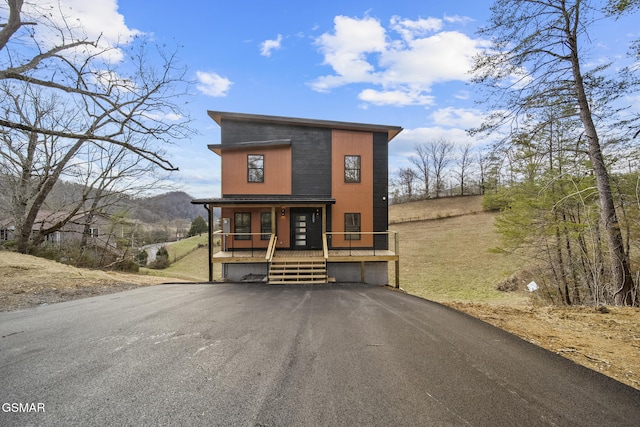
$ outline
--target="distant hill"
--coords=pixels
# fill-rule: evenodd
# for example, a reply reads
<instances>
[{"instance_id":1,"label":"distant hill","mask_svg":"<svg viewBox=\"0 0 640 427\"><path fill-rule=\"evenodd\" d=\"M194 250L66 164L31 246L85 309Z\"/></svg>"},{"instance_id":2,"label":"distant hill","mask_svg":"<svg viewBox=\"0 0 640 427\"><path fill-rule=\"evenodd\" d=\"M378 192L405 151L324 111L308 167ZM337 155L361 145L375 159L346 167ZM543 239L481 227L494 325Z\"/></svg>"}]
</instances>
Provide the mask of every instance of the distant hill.
<instances>
[{"instance_id":1,"label":"distant hill","mask_svg":"<svg viewBox=\"0 0 640 427\"><path fill-rule=\"evenodd\" d=\"M151 224L164 221L183 220L190 222L200 215L206 218L207 212L201 205L191 205L192 196L182 191L173 191L149 197L132 197L116 193L108 204L107 212L113 214L127 211L129 217ZM61 180L57 182L48 197L43 209L54 210L58 209L65 210L67 206L73 206L83 193L84 186L76 183ZM11 184L7 178L0 172L0 218L7 218L11 216L9 202L6 198L9 193L8 189ZM104 198L110 198L107 194Z\"/></svg>"},{"instance_id":2,"label":"distant hill","mask_svg":"<svg viewBox=\"0 0 640 427\"><path fill-rule=\"evenodd\" d=\"M186 219L191 221L200 215L206 218L206 210L200 205L194 205L190 203L194 198L185 192L177 191L175 192L170 192L151 197L144 198L130 199L127 204L129 205L131 217L149 223L153 223L163 221L169 221L177 219Z\"/></svg>"}]
</instances>

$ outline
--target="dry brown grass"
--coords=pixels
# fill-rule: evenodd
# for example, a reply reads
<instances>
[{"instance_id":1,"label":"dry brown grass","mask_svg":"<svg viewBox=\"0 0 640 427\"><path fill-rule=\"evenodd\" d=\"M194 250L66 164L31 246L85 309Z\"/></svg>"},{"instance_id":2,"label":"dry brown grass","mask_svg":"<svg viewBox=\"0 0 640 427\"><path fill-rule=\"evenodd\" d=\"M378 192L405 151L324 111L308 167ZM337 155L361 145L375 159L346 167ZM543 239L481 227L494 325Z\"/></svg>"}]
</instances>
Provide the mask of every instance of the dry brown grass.
<instances>
[{"instance_id":1,"label":"dry brown grass","mask_svg":"<svg viewBox=\"0 0 640 427\"><path fill-rule=\"evenodd\" d=\"M37 257L5 251L0 251L0 311L18 309L118 291L136 287L153 285L166 282L167 278L77 268Z\"/></svg>"},{"instance_id":2,"label":"dry brown grass","mask_svg":"<svg viewBox=\"0 0 640 427\"><path fill-rule=\"evenodd\" d=\"M389 223L393 224L411 221L446 218L482 212L482 196L463 196L459 197L453 197L423 200L401 204L391 205L389 208Z\"/></svg>"},{"instance_id":3,"label":"dry brown grass","mask_svg":"<svg viewBox=\"0 0 640 427\"><path fill-rule=\"evenodd\" d=\"M561 307L539 306L532 304L488 304L464 302L446 302L449 306L474 316L535 344L591 369L600 372L632 387L640 389L640 309L627 307L610 307L597 309L593 307Z\"/></svg>"}]
</instances>

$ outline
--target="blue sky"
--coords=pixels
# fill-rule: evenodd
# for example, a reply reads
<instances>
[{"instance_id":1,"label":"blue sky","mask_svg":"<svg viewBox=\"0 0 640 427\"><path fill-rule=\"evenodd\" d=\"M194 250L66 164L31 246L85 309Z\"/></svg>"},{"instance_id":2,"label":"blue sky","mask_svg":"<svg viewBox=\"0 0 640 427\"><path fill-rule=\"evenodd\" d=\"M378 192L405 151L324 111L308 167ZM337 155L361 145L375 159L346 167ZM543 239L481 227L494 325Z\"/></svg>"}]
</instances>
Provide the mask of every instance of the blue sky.
<instances>
[{"instance_id":1,"label":"blue sky","mask_svg":"<svg viewBox=\"0 0 640 427\"><path fill-rule=\"evenodd\" d=\"M471 56L488 44L474 33L489 18L491 1L477 0L440 2L409 0L381 1L339 0L321 1L188 1L181 3L165 0L60 0L79 12L79 20L94 32L101 32L106 39L120 35L143 34L157 43L182 46L180 53L182 63L188 67L187 77L196 82L187 108L200 135L167 148L171 161L181 169L174 177L179 188L198 198L220 196L219 158L205 147L220 142L220 129L205 113L213 110L402 126L405 130L390 143L390 172L406 166L415 145L442 137L459 145L470 143L479 146L489 141L469 137L464 130L480 124L485 113L477 102L477 89L467 83ZM593 33L594 62L624 57L630 40L640 37L636 21L628 18ZM638 107L640 98L630 100Z\"/></svg>"}]
</instances>

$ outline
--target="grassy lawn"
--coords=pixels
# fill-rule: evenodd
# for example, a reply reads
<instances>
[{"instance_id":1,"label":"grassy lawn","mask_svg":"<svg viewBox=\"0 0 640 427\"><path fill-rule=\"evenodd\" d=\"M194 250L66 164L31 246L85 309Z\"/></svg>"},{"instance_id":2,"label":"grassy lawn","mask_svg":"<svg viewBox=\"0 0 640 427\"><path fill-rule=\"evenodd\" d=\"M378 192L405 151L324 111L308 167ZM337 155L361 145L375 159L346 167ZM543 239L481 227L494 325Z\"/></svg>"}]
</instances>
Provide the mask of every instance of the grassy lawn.
<instances>
[{"instance_id":1,"label":"grassy lawn","mask_svg":"<svg viewBox=\"0 0 640 427\"><path fill-rule=\"evenodd\" d=\"M528 297L520 293L506 293L495 290L496 284L513 273L520 270L524 264L524 260L513 254L497 253L491 249L500 246L500 238L494 228L494 215L489 213L476 214L438 220L395 224L389 228L399 232L400 240L400 284L407 292L440 302L459 301L492 302L492 301L521 300Z\"/></svg>"},{"instance_id":2,"label":"grassy lawn","mask_svg":"<svg viewBox=\"0 0 640 427\"><path fill-rule=\"evenodd\" d=\"M171 264L168 268L160 270L145 268L140 268L140 274L162 277L182 279L190 281L203 282L208 281L208 250L207 246L208 242L207 234L200 236L196 236L179 241L166 246ZM220 272L214 268L214 279L220 278Z\"/></svg>"},{"instance_id":3,"label":"grassy lawn","mask_svg":"<svg viewBox=\"0 0 640 427\"><path fill-rule=\"evenodd\" d=\"M208 281L208 263L207 261L208 251L207 247L202 247L195 250L188 255L174 263L171 264L168 268L160 270L145 268L140 268L140 274L144 274L153 276L182 279L187 281L204 282Z\"/></svg>"},{"instance_id":4,"label":"grassy lawn","mask_svg":"<svg viewBox=\"0 0 640 427\"><path fill-rule=\"evenodd\" d=\"M166 248L169 254L169 260L172 262L179 260L200 246L206 246L208 243L208 238L206 233L200 236L196 236L184 239L170 244L166 246Z\"/></svg>"}]
</instances>

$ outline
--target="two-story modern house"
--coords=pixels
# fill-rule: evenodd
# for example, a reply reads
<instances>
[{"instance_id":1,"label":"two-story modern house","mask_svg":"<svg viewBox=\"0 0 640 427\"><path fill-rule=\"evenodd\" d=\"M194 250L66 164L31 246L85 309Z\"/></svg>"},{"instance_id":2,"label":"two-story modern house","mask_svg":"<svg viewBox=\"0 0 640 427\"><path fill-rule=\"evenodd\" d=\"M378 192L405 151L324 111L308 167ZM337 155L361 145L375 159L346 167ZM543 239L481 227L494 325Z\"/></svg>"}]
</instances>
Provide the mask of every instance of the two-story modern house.
<instances>
[{"instance_id":1,"label":"two-story modern house","mask_svg":"<svg viewBox=\"0 0 640 427\"><path fill-rule=\"evenodd\" d=\"M221 157L221 198L193 200L193 204L202 204L209 212L209 223L211 228L214 208L221 208L222 228L212 239L221 239L221 250L214 253L210 242L210 281L214 264L222 264L222 278L232 281L261 277L270 283L307 282L362 282L374 284L389 284L388 263L395 262L395 281L398 286L398 243L396 234L388 230L388 142L401 131L402 127L210 111L209 116L221 127L221 144L209 145L209 149Z\"/></svg>"}]
</instances>

